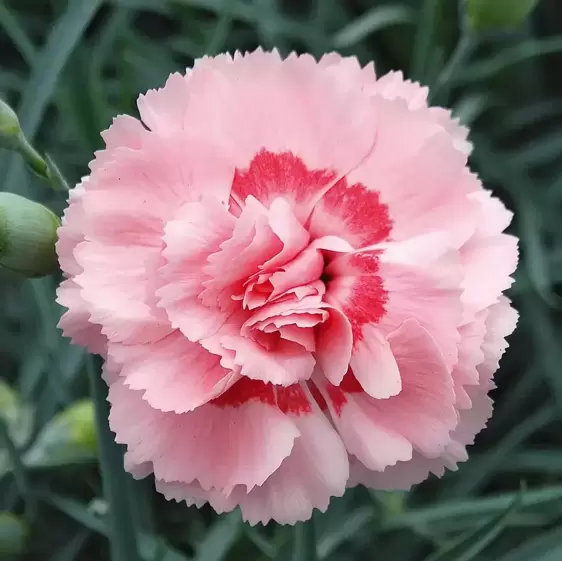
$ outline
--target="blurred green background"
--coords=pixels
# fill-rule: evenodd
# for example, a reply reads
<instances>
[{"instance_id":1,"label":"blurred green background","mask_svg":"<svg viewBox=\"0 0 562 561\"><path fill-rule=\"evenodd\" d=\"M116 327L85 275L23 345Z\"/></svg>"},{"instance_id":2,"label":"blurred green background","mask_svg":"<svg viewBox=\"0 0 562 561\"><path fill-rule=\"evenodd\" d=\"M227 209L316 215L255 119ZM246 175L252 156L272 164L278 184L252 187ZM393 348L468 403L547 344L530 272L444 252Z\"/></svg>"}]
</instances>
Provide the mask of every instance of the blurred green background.
<instances>
[{"instance_id":1,"label":"blurred green background","mask_svg":"<svg viewBox=\"0 0 562 561\"><path fill-rule=\"evenodd\" d=\"M474 7L497 8L492 27L484 29L486 21L466 22L463 1L445 0L0 0L0 96L17 109L24 131L40 150L51 155L73 183L86 173L93 151L101 147L99 134L117 113L134 113L137 94L162 84L169 73L191 65L193 58L226 50L250 50L259 45L320 54L332 50L357 55L363 64L374 59L379 74L395 68L432 86L432 102L450 106L463 123L471 126L475 149L471 165L516 214L511 230L521 238L522 259L511 295L522 316L497 377L496 414L473 448L470 461L441 480L432 478L409 493L372 493L359 488L334 501L327 514L316 517L319 559L329 561L468 561L559 561L562 557L562 321L560 292L562 277L562 9L560 0L475 0ZM118 474L102 486L86 369L100 367L78 348L69 345L55 328L61 311L53 301L57 277L28 281L0 270L0 560L61 561L109 560L108 536L114 535L113 561L137 561L135 547L144 561L291 560L291 529L272 525L252 529L242 524L238 514L218 517L208 509L188 509L154 494L150 482L136 482ZM65 201L28 173L17 156L0 149L0 189L38 199L60 214ZM119 455L98 432L105 465L119 464ZM527 487L508 516L503 516L525 481ZM519 27L511 25L516 18L537 5Z\"/></svg>"}]
</instances>

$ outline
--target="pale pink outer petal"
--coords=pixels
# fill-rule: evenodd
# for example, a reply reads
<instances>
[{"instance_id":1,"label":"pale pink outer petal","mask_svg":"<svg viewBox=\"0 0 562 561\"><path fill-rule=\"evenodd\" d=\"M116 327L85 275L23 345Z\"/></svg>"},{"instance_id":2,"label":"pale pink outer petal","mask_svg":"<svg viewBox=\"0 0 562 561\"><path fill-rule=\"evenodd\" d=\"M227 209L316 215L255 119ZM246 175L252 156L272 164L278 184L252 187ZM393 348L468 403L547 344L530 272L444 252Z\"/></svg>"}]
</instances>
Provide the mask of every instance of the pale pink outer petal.
<instances>
[{"instance_id":1,"label":"pale pink outer petal","mask_svg":"<svg viewBox=\"0 0 562 561\"><path fill-rule=\"evenodd\" d=\"M219 64L207 58L197 60L189 76L189 87L187 98L180 87L174 95L186 99L183 103L176 101L169 106L177 107L175 119L166 119L166 133L170 132L167 124L175 125L175 133L186 129L194 134L213 139L236 168L244 170L262 149L275 153L289 152L304 161L309 169L327 169L335 171L338 178L354 168L367 155L373 144L375 135L373 107L360 90L347 88L344 92L338 86L337 77L319 68L310 55L292 56L282 61L276 53L255 52L239 57L232 61L225 58ZM289 194L283 185L269 185L266 193L262 193L261 202L268 203L279 195L288 197L299 218L305 218L322 193L313 189L299 189ZM166 100L156 101L158 96L168 95L164 89L152 93L150 104L166 104Z\"/></svg>"},{"instance_id":2,"label":"pale pink outer petal","mask_svg":"<svg viewBox=\"0 0 562 561\"><path fill-rule=\"evenodd\" d=\"M193 342L214 334L228 316L215 307L209 308L203 305L199 297L204 288L203 283L205 278L203 270L210 255L219 250L221 244L231 236L234 228L234 218L218 200L207 198L184 204L172 221L168 222L164 230L164 239L165 247L162 253L166 263L158 271L160 286L156 293L159 300L158 305L165 309L172 326L180 329L185 336Z\"/></svg>"},{"instance_id":3,"label":"pale pink outer petal","mask_svg":"<svg viewBox=\"0 0 562 561\"><path fill-rule=\"evenodd\" d=\"M204 504L209 503L218 514L222 514L233 510L238 506L231 493L228 497L216 489L204 490L197 481L188 484L180 482L169 482L162 480L156 479L155 484L157 491L163 494L167 500L174 500L178 502L184 501L187 506L195 506L200 509Z\"/></svg>"},{"instance_id":4,"label":"pale pink outer petal","mask_svg":"<svg viewBox=\"0 0 562 561\"><path fill-rule=\"evenodd\" d=\"M109 343L109 356L117 363L122 365L120 373L125 384L132 389L144 391L143 398L154 408L165 412L186 413L203 405L225 391L237 378L233 373L221 367L219 357L210 353L197 344L189 341L178 330L151 345L126 345L119 343Z\"/></svg>"},{"instance_id":5,"label":"pale pink outer petal","mask_svg":"<svg viewBox=\"0 0 562 561\"><path fill-rule=\"evenodd\" d=\"M449 241L446 234L437 233L424 236L400 243L389 243L380 257L380 276L383 280L384 287L388 294L388 299L385 305L386 313L379 325L383 333L388 334L410 318L414 319L429 332L441 350L447 366L450 370L457 361L458 352L457 348L460 338L457 328L461 322L463 309L460 300L463 269L459 261L458 252L449 248Z\"/></svg>"},{"instance_id":6,"label":"pale pink outer petal","mask_svg":"<svg viewBox=\"0 0 562 561\"><path fill-rule=\"evenodd\" d=\"M373 95L371 99L377 115L377 142L369 157L356 169L346 177L349 184L360 183L368 188L379 192L381 202L387 205L393 223L391 239L400 240L436 230L446 230L458 248L474 231L476 216L467 195L482 187L466 170L467 157L464 150L459 150L453 137L425 106L413 110L399 95L390 100L380 95Z\"/></svg>"},{"instance_id":7,"label":"pale pink outer petal","mask_svg":"<svg viewBox=\"0 0 562 561\"><path fill-rule=\"evenodd\" d=\"M368 398L361 394L346 394L344 399L341 394L335 393L322 380L317 380L317 385L325 400L335 426L342 439L349 454L357 456L364 465L370 470L382 471L388 466L394 465L399 461L407 461L411 459L413 451L412 443L406 438L389 426L378 422L378 418L371 413L365 402ZM340 403L343 398L346 403Z\"/></svg>"},{"instance_id":8,"label":"pale pink outer petal","mask_svg":"<svg viewBox=\"0 0 562 561\"><path fill-rule=\"evenodd\" d=\"M477 314L472 322L462 325L459 329L460 339L458 361L453 369L452 374L456 399L456 409L469 409L473 406L467 391L467 386L478 386L480 382L479 377L478 366L484 361L484 354L482 348L486 332L486 322L488 315L488 310L483 310Z\"/></svg>"},{"instance_id":9,"label":"pale pink outer petal","mask_svg":"<svg viewBox=\"0 0 562 561\"><path fill-rule=\"evenodd\" d=\"M291 453L274 473L261 485L248 490L241 486L235 487L230 493L216 489L205 489L196 481L190 484L157 480L155 487L169 499L184 501L189 505L201 506L207 502L219 513L231 511L239 504L244 519L252 525L259 523L267 524L271 519L282 524L292 524L309 519L314 509L324 512L328 507L331 497L343 496L349 475L349 466L347 454L340 438L307 393L311 410L303 414L287 414L297 428L300 434L296 439Z\"/></svg>"},{"instance_id":10,"label":"pale pink outer petal","mask_svg":"<svg viewBox=\"0 0 562 561\"><path fill-rule=\"evenodd\" d=\"M292 451L294 442L299 435L299 430L291 420L274 406L258 401L249 401L238 407L220 407L210 404L201 407L192 412L180 414L162 412L151 407L142 397L142 392L131 390L120 379L110 387L108 399L112 405L110 415L110 425L116 436L116 442L127 445L127 461L137 464L152 462L156 479L189 483L198 480L204 489L218 488L228 491L240 484L251 490L255 485L262 485Z\"/></svg>"},{"instance_id":11,"label":"pale pink outer petal","mask_svg":"<svg viewBox=\"0 0 562 561\"><path fill-rule=\"evenodd\" d=\"M486 333L482 349L484 354L484 361L477 367L480 378L479 382L482 387L489 389L493 387L492 377L499 366L499 362L508 345L506 339L515 329L518 321L518 313L511 305L510 301L503 296L499 298L498 303L490 307L488 316L486 320Z\"/></svg>"},{"instance_id":12,"label":"pale pink outer petal","mask_svg":"<svg viewBox=\"0 0 562 561\"><path fill-rule=\"evenodd\" d=\"M164 135L177 133L178 127L183 128L186 124L184 120L187 105L190 100L189 73L182 75L177 72L170 75L162 88L150 90L138 98L137 104L143 123L152 131Z\"/></svg>"},{"instance_id":13,"label":"pale pink outer petal","mask_svg":"<svg viewBox=\"0 0 562 561\"><path fill-rule=\"evenodd\" d=\"M416 110L428 106L427 99L429 88L420 85L419 83L404 79L402 72L389 72L365 88L367 95L379 95L390 100L398 98L403 99L411 110ZM467 139L469 130L460 124L459 119L453 118L451 111L440 107L430 107L427 114L434 122L442 126L445 131L451 135L455 148L468 155L472 150L472 145Z\"/></svg>"},{"instance_id":14,"label":"pale pink outer petal","mask_svg":"<svg viewBox=\"0 0 562 561\"><path fill-rule=\"evenodd\" d=\"M115 149L126 147L136 151L141 147L143 138L146 131L142 124L139 120L128 115L119 115L113 119L112 123L109 128L101 133L101 135L105 143L105 148L96 152L94 160L88 165L92 171L104 168L108 163L115 159Z\"/></svg>"},{"instance_id":15,"label":"pale pink outer petal","mask_svg":"<svg viewBox=\"0 0 562 561\"><path fill-rule=\"evenodd\" d=\"M409 459L412 448L429 457L439 457L451 441L450 434L457 425L457 413L454 406L455 398L452 381L438 348L428 332L414 320L408 320L387 338L396 359L402 380L402 390L398 395L385 399L374 399L362 393L346 393L345 385L341 388L323 386L336 426L341 425L343 436L350 437L349 452L366 459L369 464L381 470L387 465L392 465L403 459ZM378 427L378 435L389 448L382 450L377 458L370 442L371 434L366 428L365 423L361 426L353 426L359 415L357 408L361 410L362 416L367 417L370 425ZM347 412L348 395L353 404L351 410Z\"/></svg>"},{"instance_id":16,"label":"pale pink outer petal","mask_svg":"<svg viewBox=\"0 0 562 561\"><path fill-rule=\"evenodd\" d=\"M83 178L82 182L80 183L69 192L68 205L64 212L62 219L62 224L57 231L57 236L56 249L60 266L65 276L69 277L79 274L83 269L76 263L74 256L74 250L78 244L84 241L84 235L82 228L85 217L82 205L82 197L89 178Z\"/></svg>"},{"instance_id":17,"label":"pale pink outer petal","mask_svg":"<svg viewBox=\"0 0 562 561\"><path fill-rule=\"evenodd\" d=\"M234 489L232 496L240 506L244 520L253 525L274 520L282 524L292 524L309 519L314 509L325 512L332 497L342 496L349 476L349 465L346 450L339 436L316 405L310 413L301 416L289 415L300 433L296 439L291 453L274 473L263 484L246 493L242 487Z\"/></svg>"},{"instance_id":18,"label":"pale pink outer petal","mask_svg":"<svg viewBox=\"0 0 562 561\"><path fill-rule=\"evenodd\" d=\"M108 387L119 380L120 373L121 369L121 365L114 360L111 356L106 356L102 369L101 376L104 381Z\"/></svg>"},{"instance_id":19,"label":"pale pink outer petal","mask_svg":"<svg viewBox=\"0 0 562 561\"><path fill-rule=\"evenodd\" d=\"M124 134L123 145L117 145L121 137L116 121L115 130L110 128L111 149L102 165L95 167L80 196L82 211L80 229L85 238L74 250L74 256L81 271L75 270L75 281L82 289L81 294L88 305L92 321L101 325L103 334L113 340L133 343L157 340L170 332L168 321L163 311L156 308L155 292L155 273L160 264L161 239L164 224L177 209L179 203L197 197L204 190L226 203L234 170L225 164L205 141L195 141L190 135L179 139L157 138L143 128L142 142L132 145Z\"/></svg>"},{"instance_id":20,"label":"pale pink outer petal","mask_svg":"<svg viewBox=\"0 0 562 561\"><path fill-rule=\"evenodd\" d=\"M504 339L514 331L517 321L517 313L506 298L502 297L499 303L490 308L486 317L486 336L482 347L484 360L477 368L480 375L479 384L464 387L471 402L471 408L459 411L459 424L451 434L451 441L440 458L430 459L415 451L411 460L406 462L402 461L385 469L382 473L370 470L360 460L352 459L349 486L354 486L360 484L377 489L408 490L412 486L425 480L431 472L439 477L443 476L446 467L452 470L457 470L457 463L467 460L466 446L473 445L476 436L485 426L492 413L492 401L487 394L493 386L491 378L498 366L498 361L508 345Z\"/></svg>"},{"instance_id":21,"label":"pale pink outer petal","mask_svg":"<svg viewBox=\"0 0 562 561\"><path fill-rule=\"evenodd\" d=\"M515 271L518 260L518 242L517 238L502 233L511 221L512 215L499 200L493 197L486 191L482 191L470 197L480 205L479 225L475 234L460 250L461 260L465 270L463 301L466 307L465 316L465 321L470 321L476 313L497 302L502 293L510 287L513 281L510 275Z\"/></svg>"},{"instance_id":22,"label":"pale pink outer petal","mask_svg":"<svg viewBox=\"0 0 562 561\"><path fill-rule=\"evenodd\" d=\"M81 296L80 291L80 287L71 279L67 279L62 282L57 291L57 303L68 309L62 316L57 326L63 331L65 336L70 338L73 343L86 347L91 353L105 355L107 350L107 338L102 334L100 326L90 321L90 313L87 305Z\"/></svg>"},{"instance_id":23,"label":"pale pink outer petal","mask_svg":"<svg viewBox=\"0 0 562 561\"><path fill-rule=\"evenodd\" d=\"M135 343L143 343L157 340L169 334L172 330L163 312L152 305L147 296L147 287L150 277L157 269L160 257L159 252L149 248L106 245L98 242L84 241L76 248L74 253L79 265L85 270L73 279L81 289L80 293L91 315L91 321L102 326L102 334L112 341Z\"/></svg>"}]
</instances>

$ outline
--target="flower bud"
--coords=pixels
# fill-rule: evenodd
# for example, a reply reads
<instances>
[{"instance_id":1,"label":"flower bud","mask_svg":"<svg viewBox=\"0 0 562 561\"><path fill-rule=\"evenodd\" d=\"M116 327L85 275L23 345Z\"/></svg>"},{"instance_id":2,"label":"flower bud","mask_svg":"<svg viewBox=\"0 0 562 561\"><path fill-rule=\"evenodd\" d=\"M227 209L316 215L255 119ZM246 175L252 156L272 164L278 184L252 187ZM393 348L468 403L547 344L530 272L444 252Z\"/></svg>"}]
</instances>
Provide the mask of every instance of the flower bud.
<instances>
[{"instance_id":1,"label":"flower bud","mask_svg":"<svg viewBox=\"0 0 562 561\"><path fill-rule=\"evenodd\" d=\"M11 193L0 193L0 265L4 267L29 277L38 277L50 274L57 269L57 259L55 248L57 229L60 225L60 221L55 214L43 205Z\"/></svg>"},{"instance_id":2,"label":"flower bud","mask_svg":"<svg viewBox=\"0 0 562 561\"><path fill-rule=\"evenodd\" d=\"M73 404L59 413L44 426L31 446L24 456L24 462L27 466L44 467L96 459L97 452L97 442L94 415L94 409L93 402L87 398Z\"/></svg>"},{"instance_id":3,"label":"flower bud","mask_svg":"<svg viewBox=\"0 0 562 561\"><path fill-rule=\"evenodd\" d=\"M516 28L522 25L527 18L538 4L540 0L466 0L468 21L472 30L478 32L494 29L507 29Z\"/></svg>"},{"instance_id":4,"label":"flower bud","mask_svg":"<svg viewBox=\"0 0 562 561\"><path fill-rule=\"evenodd\" d=\"M10 106L0 99L0 147L6 148L12 150L17 150L21 142L22 134L19 121L17 116Z\"/></svg>"}]
</instances>

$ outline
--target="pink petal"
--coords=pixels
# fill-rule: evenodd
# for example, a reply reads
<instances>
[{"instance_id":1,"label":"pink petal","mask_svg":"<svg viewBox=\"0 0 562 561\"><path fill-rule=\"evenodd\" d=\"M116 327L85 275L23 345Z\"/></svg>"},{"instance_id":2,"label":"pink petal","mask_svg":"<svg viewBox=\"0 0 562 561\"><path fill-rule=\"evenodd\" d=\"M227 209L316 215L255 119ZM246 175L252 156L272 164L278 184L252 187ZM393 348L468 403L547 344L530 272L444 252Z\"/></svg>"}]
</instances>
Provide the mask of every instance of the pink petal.
<instances>
[{"instance_id":1,"label":"pink petal","mask_svg":"<svg viewBox=\"0 0 562 561\"><path fill-rule=\"evenodd\" d=\"M463 301L467 307L465 317L468 322L478 312L497 302L500 295L511 286L513 279L509 276L515 271L518 260L518 241L515 237L500 233L508 226L511 219L511 214L500 201L492 197L486 192L482 192L472 198L480 204L480 214L479 227L474 235L460 250L461 259L465 270Z\"/></svg>"},{"instance_id":2,"label":"pink petal","mask_svg":"<svg viewBox=\"0 0 562 561\"><path fill-rule=\"evenodd\" d=\"M280 270L272 274L268 282L271 286L271 292L267 297L267 301L271 300L284 293L289 289L308 284L318 280L322 273L324 265L323 257L319 251L307 248Z\"/></svg>"},{"instance_id":3,"label":"pink petal","mask_svg":"<svg viewBox=\"0 0 562 561\"><path fill-rule=\"evenodd\" d=\"M74 256L74 251L77 246L84 241L84 233L82 229L84 224L85 216L82 204L82 199L88 178L84 178L80 184L79 184L69 192L68 205L64 212L62 220L62 224L57 231L57 235L56 250L60 266L66 277L81 274L82 268L78 265Z\"/></svg>"},{"instance_id":4,"label":"pink petal","mask_svg":"<svg viewBox=\"0 0 562 561\"><path fill-rule=\"evenodd\" d=\"M167 500L174 500L178 502L184 501L187 506L196 506L198 509L208 502L218 514L229 512L238 506L231 495L227 496L217 489L206 490L202 488L199 482L195 481L188 484L180 482L169 482L162 480L156 479L155 484L157 491L163 494Z\"/></svg>"},{"instance_id":5,"label":"pink petal","mask_svg":"<svg viewBox=\"0 0 562 561\"><path fill-rule=\"evenodd\" d=\"M493 375L499 366L499 362L508 345L505 339L508 336L514 331L518 320L518 314L516 310L512 308L509 300L504 297L500 297L498 303L490 307L486 322L486 333L482 348L484 355L484 361L478 366L478 370L480 377L480 384L487 389L491 389Z\"/></svg>"},{"instance_id":6,"label":"pink petal","mask_svg":"<svg viewBox=\"0 0 562 561\"><path fill-rule=\"evenodd\" d=\"M324 236L334 235L344 239L357 248L363 247L384 241L389 237L392 226L392 221L389 215L388 208L380 202L378 191L370 190L360 183L349 185L344 177L331 189L315 207L312 215L309 229L312 237L316 238Z\"/></svg>"},{"instance_id":7,"label":"pink petal","mask_svg":"<svg viewBox=\"0 0 562 561\"><path fill-rule=\"evenodd\" d=\"M352 328L354 343L362 338L362 329L365 324L377 324L384 315L387 298L387 293L383 285L383 280L379 274L379 252L346 254L337 258L327 267L326 272L331 278L327 284L326 301L335 307L341 309L348 319Z\"/></svg>"},{"instance_id":8,"label":"pink petal","mask_svg":"<svg viewBox=\"0 0 562 561\"><path fill-rule=\"evenodd\" d=\"M378 191L381 204L387 207L392 224L391 239L402 240L428 232L441 230L449 232L456 245L463 243L474 229L475 220L467 194L480 188L479 183L466 174L466 154L456 148L454 139L432 116L426 107L415 110L410 109L405 101L399 98L389 100L377 95L371 98L377 112L377 142L369 157L347 176L348 184L363 184L367 190Z\"/></svg>"},{"instance_id":9,"label":"pink petal","mask_svg":"<svg viewBox=\"0 0 562 561\"><path fill-rule=\"evenodd\" d=\"M457 329L461 321L462 313L462 306L460 302L462 271L457 252L448 248L447 236L430 235L395 244L389 244L379 258L379 273L388 295L385 305L385 315L381 319L379 327L385 335L409 319L415 319L432 337L438 345L450 370L457 361L459 336Z\"/></svg>"},{"instance_id":10,"label":"pink petal","mask_svg":"<svg viewBox=\"0 0 562 561\"><path fill-rule=\"evenodd\" d=\"M325 511L332 496L342 496L349 471L347 455L339 437L326 419L317 408L313 408L309 397L306 397L309 403L308 414L290 417L301 434L295 441L291 455L286 458L278 469L263 484L248 491L242 486L238 486L228 494L218 489L205 490L197 481L190 484L157 480L156 487L168 500L185 501L187 505L201 506L207 502L219 513L227 512L240 505L244 519L252 525L259 523L265 524L271 520L284 524L290 524L309 519L314 508Z\"/></svg>"},{"instance_id":11,"label":"pink petal","mask_svg":"<svg viewBox=\"0 0 562 561\"><path fill-rule=\"evenodd\" d=\"M449 434L457 425L457 415L454 407L455 397L450 376L437 345L427 330L414 320L409 320L387 337L397 362L402 380L402 390L400 394L386 400L377 400L375 410L399 432L411 441L417 450L428 456L438 455L450 440Z\"/></svg>"},{"instance_id":12,"label":"pink petal","mask_svg":"<svg viewBox=\"0 0 562 561\"><path fill-rule=\"evenodd\" d=\"M484 355L482 349L482 345L484 340L486 329L485 323L489 312L486 310L477 315L473 321L459 328L459 333L461 337L459 345L458 360L457 364L453 368L452 375L456 397L456 405L457 409L470 409L472 406L467 390L466 386L475 386L479 384L479 374L477 368L484 360Z\"/></svg>"},{"instance_id":13,"label":"pink petal","mask_svg":"<svg viewBox=\"0 0 562 561\"><path fill-rule=\"evenodd\" d=\"M241 374L255 380L260 380L283 386L288 386L311 377L314 368L315 360L311 353L300 345L289 341L280 340L274 348L265 348L253 340L242 336L224 336L219 340L222 347L235 353L234 364L240 367Z\"/></svg>"},{"instance_id":14,"label":"pink petal","mask_svg":"<svg viewBox=\"0 0 562 561\"><path fill-rule=\"evenodd\" d=\"M178 73L174 73L169 76L166 82L165 86L159 89L150 90L145 94L139 96L137 103L142 120L152 131L162 134L168 134L176 132L178 127L182 129L185 123L184 118L190 98L189 75L183 76Z\"/></svg>"},{"instance_id":15,"label":"pink petal","mask_svg":"<svg viewBox=\"0 0 562 561\"><path fill-rule=\"evenodd\" d=\"M385 399L399 394L402 388L402 383L399 368L390 345L386 338L375 326L367 324L362 329L362 338L355 343L351 357L350 364L355 376L366 393L377 399Z\"/></svg>"},{"instance_id":16,"label":"pink petal","mask_svg":"<svg viewBox=\"0 0 562 561\"><path fill-rule=\"evenodd\" d=\"M219 250L208 258L208 264L203 270L209 279L205 284L205 289L201 296L202 302L209 307L217 305L225 311L231 309L233 305L233 296L237 296L243 289L244 282L253 275L259 272L263 264L284 250L284 244L273 231L269 223L269 211L254 198L249 197L236 223L231 238L222 243Z\"/></svg>"},{"instance_id":17,"label":"pink petal","mask_svg":"<svg viewBox=\"0 0 562 561\"><path fill-rule=\"evenodd\" d=\"M335 426L342 439L349 454L356 456L370 470L382 471L388 466L394 465L399 461L407 461L411 459L413 451L411 442L390 426L380 423L376 415L373 415L369 405L370 398L361 393L349 393L325 383L321 379L316 381L328 407Z\"/></svg>"},{"instance_id":18,"label":"pink petal","mask_svg":"<svg viewBox=\"0 0 562 561\"><path fill-rule=\"evenodd\" d=\"M113 119L112 123L109 128L101 133L101 135L105 143L105 149L95 152L95 160L89 163L90 170L95 171L102 168L115 159L115 149L122 147L126 147L135 150L139 150L142 146L143 140L146 135L146 130L138 119L125 115L119 115Z\"/></svg>"},{"instance_id":19,"label":"pink petal","mask_svg":"<svg viewBox=\"0 0 562 561\"><path fill-rule=\"evenodd\" d=\"M337 308L325 305L324 307L329 311L329 317L327 321L316 328L316 333L317 337L315 358L318 365L324 376L334 385L339 385L348 370L349 365L352 354L353 338L351 325L345 315Z\"/></svg>"},{"instance_id":20,"label":"pink petal","mask_svg":"<svg viewBox=\"0 0 562 561\"><path fill-rule=\"evenodd\" d=\"M215 139L239 170L247 169L251 161L262 149L268 154L278 154L279 164L266 159L260 166L240 174L233 187L233 194L239 202L252 194L265 204L280 196L288 199L300 221L304 221L321 195L338 179L359 163L369 151L374 141L373 109L360 90L338 87L338 77L320 70L310 55L292 56L283 61L274 55L251 53L236 59L229 70L227 65L216 66L204 59L197 62L189 77L190 99L183 121L176 124L178 129L187 124L192 131ZM307 170L320 170L317 176L308 175ZM264 187L254 190L258 183Z\"/></svg>"},{"instance_id":21,"label":"pink petal","mask_svg":"<svg viewBox=\"0 0 562 561\"><path fill-rule=\"evenodd\" d=\"M164 308L173 327L179 328L186 337L194 342L214 334L226 319L227 315L214 306L210 308L202 304L199 295L204 289L203 283L207 277L203 274L209 255L219 250L221 244L232 235L235 219L217 200L208 198L183 205L175 218L166 225L164 237L165 247L162 253L167 263L159 269L161 287L157 291L160 306Z\"/></svg>"},{"instance_id":22,"label":"pink petal","mask_svg":"<svg viewBox=\"0 0 562 561\"><path fill-rule=\"evenodd\" d=\"M105 355L107 350L107 339L101 332L101 326L90 321L90 314L89 309L86 303L80 295L80 287L71 279L67 279L61 283L57 291L57 303L69 309L62 316L57 326L63 331L65 336L70 338L73 343L87 347L90 353Z\"/></svg>"},{"instance_id":23,"label":"pink petal","mask_svg":"<svg viewBox=\"0 0 562 561\"><path fill-rule=\"evenodd\" d=\"M414 451L413 455L411 460L398 462L396 465L389 466L383 472L371 470L365 466L362 462L357 459L350 460L350 478L348 482L348 487L353 487L360 485L379 490L408 490L414 485L426 480L431 472L440 477L443 475L445 470L441 461L427 458L420 454Z\"/></svg>"},{"instance_id":24,"label":"pink petal","mask_svg":"<svg viewBox=\"0 0 562 561\"><path fill-rule=\"evenodd\" d=\"M402 390L398 395L381 400L359 395L363 411L384 431L398 434L411 443L415 449L429 457L438 457L450 442L450 433L457 425L457 414L454 407L455 399L451 377L443 361L442 356L430 334L414 320L408 320L398 329L389 335L388 340L399 368L402 381ZM340 388L328 387L327 391L333 409L338 415L345 409L347 402L347 394L361 394L361 388L353 377L345 379Z\"/></svg>"},{"instance_id":25,"label":"pink petal","mask_svg":"<svg viewBox=\"0 0 562 561\"><path fill-rule=\"evenodd\" d=\"M102 334L112 341L132 343L146 343L158 340L172 331L162 311L157 309L147 295L151 276L156 270L160 257L158 251L152 248L108 246L97 242L85 241L76 248L75 255L78 263L85 271L73 279L81 288L80 295L84 300L91 315L90 321L102 326Z\"/></svg>"},{"instance_id":26,"label":"pink petal","mask_svg":"<svg viewBox=\"0 0 562 561\"><path fill-rule=\"evenodd\" d=\"M224 392L236 379L231 372L221 367L219 357L210 353L197 344L191 342L177 331L151 345L134 345L112 344L109 350L110 356L118 363L122 364L121 373L125 384L133 390L142 390L144 399L154 408L165 412L186 413L199 407Z\"/></svg>"},{"instance_id":27,"label":"pink petal","mask_svg":"<svg viewBox=\"0 0 562 561\"><path fill-rule=\"evenodd\" d=\"M142 393L128 388L120 380L111 386L108 398L111 403L110 424L118 442L127 445L127 460L136 464L152 461L155 478L172 482L177 481L188 483L198 480L204 489L219 488L227 491L240 484L250 489L257 485L262 485L290 453L299 431L293 422L276 407L266 395L258 395L253 399L238 406L219 407L215 405L205 405L191 412L182 414L166 413L152 408L142 397Z\"/></svg>"},{"instance_id":28,"label":"pink petal","mask_svg":"<svg viewBox=\"0 0 562 561\"><path fill-rule=\"evenodd\" d=\"M271 519L283 524L292 524L309 519L314 509L325 512L328 507L331 497L343 495L349 474L349 467L346 450L340 438L322 413L315 407L311 414L291 417L301 435L296 439L291 453L261 487L255 487L248 494L241 488L236 488L231 495L240 505L244 519L252 525L259 523L267 524Z\"/></svg>"}]
</instances>

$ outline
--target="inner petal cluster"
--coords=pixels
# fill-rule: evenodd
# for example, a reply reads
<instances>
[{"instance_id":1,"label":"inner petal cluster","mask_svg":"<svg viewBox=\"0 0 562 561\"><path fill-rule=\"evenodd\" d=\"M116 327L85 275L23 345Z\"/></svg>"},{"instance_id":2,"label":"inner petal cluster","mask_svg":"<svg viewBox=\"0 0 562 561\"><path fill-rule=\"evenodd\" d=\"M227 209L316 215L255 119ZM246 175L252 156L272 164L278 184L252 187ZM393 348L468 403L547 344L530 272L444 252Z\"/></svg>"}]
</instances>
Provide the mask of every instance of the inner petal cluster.
<instances>
[{"instance_id":1,"label":"inner petal cluster","mask_svg":"<svg viewBox=\"0 0 562 561\"><path fill-rule=\"evenodd\" d=\"M193 342L220 356L222 365L240 375L285 386L310 378L318 361L327 361L327 342L319 343L320 339L336 337L347 346L341 355L349 359L352 345L351 326L346 317L333 310L326 300L327 286L322 280L329 262L339 253L333 249L352 249L346 242L338 238L322 237L314 240L294 212L289 202L282 197L274 198L267 207L252 196L247 196L236 218L230 208L216 208L200 234L201 244L197 247L184 238L186 223L200 221L200 216L208 212L206 200L182 210L166 228L164 257L168 260L162 271L162 287L158 292L160 303L170 317L177 318L177 327ZM199 261L199 273L193 273L193 260L196 255ZM348 365L342 365L335 377L342 379Z\"/></svg>"}]
</instances>

